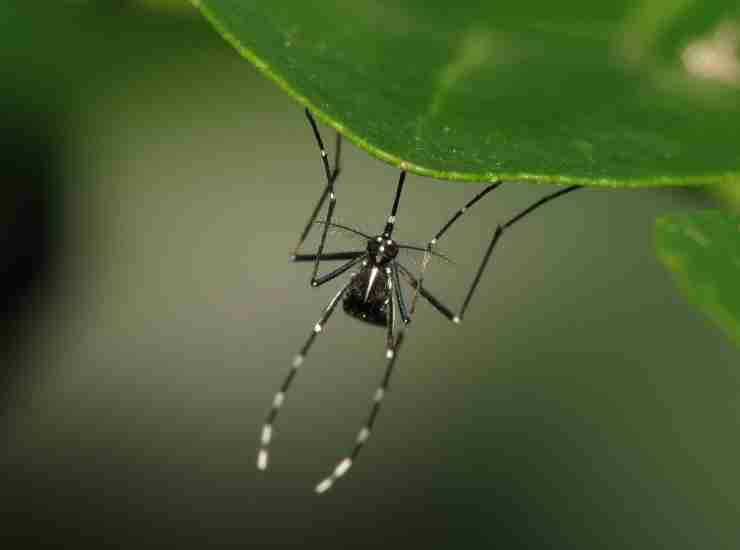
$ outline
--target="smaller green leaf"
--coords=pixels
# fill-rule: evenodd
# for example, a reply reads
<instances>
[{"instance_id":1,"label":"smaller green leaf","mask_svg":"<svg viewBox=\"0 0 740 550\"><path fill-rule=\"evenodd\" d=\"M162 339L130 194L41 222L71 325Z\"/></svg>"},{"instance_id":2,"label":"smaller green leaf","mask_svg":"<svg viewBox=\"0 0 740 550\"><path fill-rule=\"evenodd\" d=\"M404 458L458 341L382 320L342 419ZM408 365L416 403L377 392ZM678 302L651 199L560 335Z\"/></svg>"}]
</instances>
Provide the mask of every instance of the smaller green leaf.
<instances>
[{"instance_id":1,"label":"smaller green leaf","mask_svg":"<svg viewBox=\"0 0 740 550\"><path fill-rule=\"evenodd\" d=\"M658 256L664 265L672 272L676 283L692 305L707 314L716 322L740 345L740 215L714 210L686 214L665 216L657 219L655 230L656 247Z\"/></svg>"}]
</instances>

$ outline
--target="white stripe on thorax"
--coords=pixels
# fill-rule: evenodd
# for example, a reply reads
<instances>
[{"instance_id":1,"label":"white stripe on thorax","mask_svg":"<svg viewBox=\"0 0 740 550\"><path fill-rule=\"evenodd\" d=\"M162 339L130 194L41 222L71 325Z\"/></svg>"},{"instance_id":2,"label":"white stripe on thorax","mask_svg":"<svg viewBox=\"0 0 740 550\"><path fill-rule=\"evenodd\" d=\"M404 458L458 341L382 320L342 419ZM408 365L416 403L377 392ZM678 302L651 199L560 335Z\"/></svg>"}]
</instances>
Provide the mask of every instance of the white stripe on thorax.
<instances>
[{"instance_id":1,"label":"white stripe on thorax","mask_svg":"<svg viewBox=\"0 0 740 550\"><path fill-rule=\"evenodd\" d=\"M378 267L373 267L371 271L371 272L369 280L364 299L365 302L367 302L370 293L374 283L379 271Z\"/></svg>"}]
</instances>

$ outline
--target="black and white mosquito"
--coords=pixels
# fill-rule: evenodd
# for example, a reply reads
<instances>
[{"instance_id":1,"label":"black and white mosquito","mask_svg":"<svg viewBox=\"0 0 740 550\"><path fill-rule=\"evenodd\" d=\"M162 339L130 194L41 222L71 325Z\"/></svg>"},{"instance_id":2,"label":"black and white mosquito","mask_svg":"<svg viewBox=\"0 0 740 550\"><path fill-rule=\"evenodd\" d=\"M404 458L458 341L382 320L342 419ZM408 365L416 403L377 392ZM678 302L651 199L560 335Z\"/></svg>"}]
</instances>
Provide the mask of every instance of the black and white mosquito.
<instances>
[{"instance_id":1,"label":"black and white mosquito","mask_svg":"<svg viewBox=\"0 0 740 550\"><path fill-rule=\"evenodd\" d=\"M266 470L270 459L269 450L278 413L284 403L286 395L317 336L322 332L340 301L346 314L368 324L386 329L385 370L379 385L374 394L369 415L357 435L350 451L315 488L317 493L324 493L349 470L369 438L388 387L391 375L404 339L406 325L410 323L419 295L451 322L460 323L473 297L497 243L506 230L536 209L555 198L580 188L576 185L561 189L540 199L504 223L496 226L491 240L460 308L455 312L439 300L423 285L424 275L430 260L434 256L446 258L433 250L438 242L464 213L489 193L502 185L501 181L490 184L454 214L424 247L396 242L393 236L399 206L407 171L401 170L390 213L381 234L371 236L359 230L332 222L336 203L335 183L340 172L341 135L337 133L333 168L331 167L318 127L310 112L306 109L306 114L319 148L326 179L326 184L290 258L296 262L308 262L313 264L310 283L312 287L318 287L333 280L355 268L348 280L331 299L314 326L306 342L293 359L292 366L276 394L262 429L257 465L260 470ZM330 228L348 232L365 240L365 250L337 251L325 252L326 239ZM414 276L411 270L399 262L398 255L403 248L423 252L419 277ZM311 230L316 224L322 227L318 249L312 254L300 254L300 249ZM318 274L321 262L344 262L338 267L324 274ZM413 294L408 308L402 283L406 283ZM325 220L316 221L328 197L329 203Z\"/></svg>"}]
</instances>

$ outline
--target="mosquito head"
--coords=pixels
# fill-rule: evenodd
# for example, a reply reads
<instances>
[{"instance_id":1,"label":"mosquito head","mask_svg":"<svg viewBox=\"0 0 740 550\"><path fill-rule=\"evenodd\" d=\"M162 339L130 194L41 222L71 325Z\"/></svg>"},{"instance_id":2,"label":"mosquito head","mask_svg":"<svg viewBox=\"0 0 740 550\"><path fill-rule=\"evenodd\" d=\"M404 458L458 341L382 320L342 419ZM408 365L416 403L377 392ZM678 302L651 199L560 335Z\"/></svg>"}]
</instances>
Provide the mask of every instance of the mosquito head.
<instances>
[{"instance_id":1,"label":"mosquito head","mask_svg":"<svg viewBox=\"0 0 740 550\"><path fill-rule=\"evenodd\" d=\"M399 246L394 240L382 235L369 240L367 247L367 251L372 263L379 266L383 266L393 260L397 255L399 250Z\"/></svg>"}]
</instances>

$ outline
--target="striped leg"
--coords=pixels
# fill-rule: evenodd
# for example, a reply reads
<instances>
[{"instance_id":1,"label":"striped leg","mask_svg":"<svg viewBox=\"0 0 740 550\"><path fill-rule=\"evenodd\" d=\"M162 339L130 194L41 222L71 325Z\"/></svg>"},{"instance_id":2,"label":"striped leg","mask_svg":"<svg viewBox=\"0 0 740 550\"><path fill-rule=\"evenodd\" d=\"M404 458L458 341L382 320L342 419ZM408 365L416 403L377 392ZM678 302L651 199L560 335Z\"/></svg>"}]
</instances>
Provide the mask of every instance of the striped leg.
<instances>
[{"instance_id":1,"label":"striped leg","mask_svg":"<svg viewBox=\"0 0 740 550\"><path fill-rule=\"evenodd\" d=\"M355 444L347 457L341 460L330 474L316 485L315 491L320 494L330 489L339 478L345 475L356 459L369 437L372 430L388 387L398 353L404 337L404 329L402 328L394 340L391 333L392 325L394 321L392 292L390 292L389 311L391 316L388 321L389 327L389 333L386 353L387 365L382 379L373 397L373 403L367 420L356 436ZM391 291L392 285L388 285Z\"/></svg>"},{"instance_id":2,"label":"striped leg","mask_svg":"<svg viewBox=\"0 0 740 550\"><path fill-rule=\"evenodd\" d=\"M321 261L329 261L352 260L367 253L363 251L348 251L346 252L341 252L325 253L320 257ZM314 262L316 258L316 254L300 254L292 257L292 261L297 262Z\"/></svg>"},{"instance_id":3,"label":"striped leg","mask_svg":"<svg viewBox=\"0 0 740 550\"><path fill-rule=\"evenodd\" d=\"M317 125L309 110L305 108L305 113L311 127L319 148L327 183L325 188L308 221L291 256L294 260L299 256L298 252L315 221L327 197L329 198L329 205L318 248L314 256L312 275L310 285L316 287L333 278L331 274L319 276L318 272L320 263L323 259L324 251L328 230L331 225L336 204L336 196L334 188L334 184L340 170L339 158L341 150L341 139L337 133L337 143L335 165L334 171L330 167L327 153Z\"/></svg>"},{"instance_id":4,"label":"striped leg","mask_svg":"<svg viewBox=\"0 0 740 550\"><path fill-rule=\"evenodd\" d=\"M285 397L294 379L298 369L302 364L315 339L329 319L344 294L350 286L354 274L349 282L334 296L325 309L299 353L294 357L291 369L273 399L272 405L262 428L260 446L258 453L257 465L260 470L265 470L269 463L269 448L273 433L273 427L279 411L284 403Z\"/></svg>"},{"instance_id":5,"label":"striped leg","mask_svg":"<svg viewBox=\"0 0 740 550\"><path fill-rule=\"evenodd\" d=\"M410 311L412 315L415 311L417 301L423 282L426 269L433 253L433 248L439 240L460 217L471 207L479 201L490 192L498 188L503 183L499 181L487 186L483 191L479 193L456 213L452 217L432 239L428 243L422 262L418 282L411 300Z\"/></svg>"},{"instance_id":6,"label":"striped leg","mask_svg":"<svg viewBox=\"0 0 740 550\"><path fill-rule=\"evenodd\" d=\"M436 299L423 289L423 276L429 261L433 253L432 248L440 238L467 209L483 198L486 194L500 186L500 181L489 186L476 196L453 216L428 244L423 260L418 281L414 286L415 290L411 306L411 313L413 314L418 295L422 294L428 300L450 320L455 323L461 323L465 312L472 299L474 293L489 262L496 244L507 229L539 207L556 198L581 188L583 186L573 185L550 194L538 200L503 224L497 226L490 242L458 313L454 314L439 303L435 304Z\"/></svg>"},{"instance_id":7,"label":"striped leg","mask_svg":"<svg viewBox=\"0 0 740 550\"><path fill-rule=\"evenodd\" d=\"M321 154L322 162L325 172L327 180L326 185L305 226L294 249L293 255L298 255L298 251L308 235L319 213L331 191L333 190L333 185L336 181L341 169L340 163L341 151L341 134L336 133L336 140L334 164L333 171L329 166L327 154L316 124L310 112L306 108L305 112L311 126Z\"/></svg>"},{"instance_id":8,"label":"striped leg","mask_svg":"<svg viewBox=\"0 0 740 550\"><path fill-rule=\"evenodd\" d=\"M399 276L399 265L395 260L391 265L393 281L395 288L395 293L398 304L399 312L404 325L410 323L410 317L407 309Z\"/></svg>"},{"instance_id":9,"label":"striped leg","mask_svg":"<svg viewBox=\"0 0 740 550\"><path fill-rule=\"evenodd\" d=\"M326 283L332 280L347 271L367 257L366 253L362 253L362 254L340 266L332 271L317 278L312 283L313 287L317 287Z\"/></svg>"},{"instance_id":10,"label":"striped leg","mask_svg":"<svg viewBox=\"0 0 740 550\"><path fill-rule=\"evenodd\" d=\"M394 353L394 334L396 321L395 316L395 310L392 272L390 268L386 266L385 271L387 279L386 288L388 294L387 311L387 316L386 355L386 359L391 359Z\"/></svg>"},{"instance_id":11,"label":"striped leg","mask_svg":"<svg viewBox=\"0 0 740 550\"><path fill-rule=\"evenodd\" d=\"M429 291L426 288L419 285L419 281L415 278L407 268L400 264L398 264L400 272L405 278L408 283L415 291L418 290L420 295L429 302L432 306L449 320L453 321L455 316L453 312Z\"/></svg>"},{"instance_id":12,"label":"striped leg","mask_svg":"<svg viewBox=\"0 0 740 550\"><path fill-rule=\"evenodd\" d=\"M406 171L402 170L400 173L396 192L390 216L388 218L383 233L384 238L390 238L393 232L395 225L399 203L406 176Z\"/></svg>"}]
</instances>

